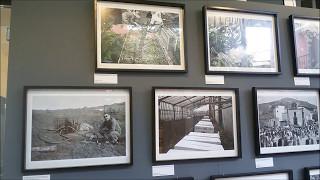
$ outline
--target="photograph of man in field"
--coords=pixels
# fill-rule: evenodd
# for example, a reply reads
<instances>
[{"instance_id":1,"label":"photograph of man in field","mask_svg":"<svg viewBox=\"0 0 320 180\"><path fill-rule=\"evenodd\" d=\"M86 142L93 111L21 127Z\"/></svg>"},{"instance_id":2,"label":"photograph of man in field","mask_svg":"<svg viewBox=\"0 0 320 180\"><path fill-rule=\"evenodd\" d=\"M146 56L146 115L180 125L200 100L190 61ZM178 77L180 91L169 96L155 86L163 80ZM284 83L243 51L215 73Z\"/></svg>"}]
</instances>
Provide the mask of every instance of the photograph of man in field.
<instances>
[{"instance_id":1,"label":"photograph of man in field","mask_svg":"<svg viewBox=\"0 0 320 180\"><path fill-rule=\"evenodd\" d=\"M36 90L29 93L27 107L27 116L26 153L27 157L30 161L30 164L35 163L37 167L42 163L51 167L59 167L69 163L71 167L75 164L80 165L101 164L109 164L118 163L117 158L129 161L130 143L130 127L129 95L124 93L114 94L113 92L107 93L97 90L89 90L85 91L68 89L66 90L52 90L44 91L40 93ZM89 163L83 163L86 159L91 159ZM78 164L70 161L80 162ZM101 159L101 162L95 159Z\"/></svg>"},{"instance_id":2,"label":"photograph of man in field","mask_svg":"<svg viewBox=\"0 0 320 180\"><path fill-rule=\"evenodd\" d=\"M104 97L60 97L54 96L52 97L38 97L34 99L34 105L41 101L46 102L47 105L43 104L41 108L37 108L33 109L33 114L32 119L33 123L32 144L32 160L68 159L96 157L103 157L125 155L125 136L121 132L125 132L124 128L125 124L125 107L124 100L111 98L103 105L101 101L95 105L92 103L85 105L88 100L95 101ZM48 102L55 103L64 104L64 107L54 107L50 108ZM71 102L76 98L81 104L77 102L77 106ZM69 107L66 106L70 103ZM122 126L122 131L120 126Z\"/></svg>"}]
</instances>

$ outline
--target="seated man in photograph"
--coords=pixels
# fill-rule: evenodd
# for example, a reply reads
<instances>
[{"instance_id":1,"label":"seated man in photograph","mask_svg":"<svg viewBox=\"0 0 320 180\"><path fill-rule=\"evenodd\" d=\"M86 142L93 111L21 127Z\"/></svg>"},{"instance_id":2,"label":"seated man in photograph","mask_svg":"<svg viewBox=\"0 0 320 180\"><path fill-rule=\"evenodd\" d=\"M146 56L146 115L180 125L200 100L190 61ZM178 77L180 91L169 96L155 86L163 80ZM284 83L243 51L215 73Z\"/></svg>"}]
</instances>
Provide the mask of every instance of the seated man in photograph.
<instances>
[{"instance_id":1,"label":"seated man in photograph","mask_svg":"<svg viewBox=\"0 0 320 180\"><path fill-rule=\"evenodd\" d=\"M118 141L121 134L121 129L118 120L117 120L106 113L105 115L104 113L104 121L100 127L99 132L105 139L113 144L116 144L120 141Z\"/></svg>"}]
</instances>

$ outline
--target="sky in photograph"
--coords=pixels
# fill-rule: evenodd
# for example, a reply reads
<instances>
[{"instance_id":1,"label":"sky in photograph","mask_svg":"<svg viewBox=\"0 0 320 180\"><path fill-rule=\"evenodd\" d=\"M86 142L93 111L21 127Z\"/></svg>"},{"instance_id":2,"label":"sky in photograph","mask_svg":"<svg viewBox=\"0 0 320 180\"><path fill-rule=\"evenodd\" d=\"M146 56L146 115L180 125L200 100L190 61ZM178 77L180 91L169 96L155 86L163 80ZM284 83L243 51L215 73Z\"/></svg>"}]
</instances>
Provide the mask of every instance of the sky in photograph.
<instances>
[{"instance_id":1,"label":"sky in photograph","mask_svg":"<svg viewBox=\"0 0 320 180\"><path fill-rule=\"evenodd\" d=\"M112 105L110 104L125 102L125 97L123 96L105 97L107 96L34 96L32 100L32 108L35 110L48 110L67 109L71 109L87 107L93 107L107 105Z\"/></svg>"},{"instance_id":2,"label":"sky in photograph","mask_svg":"<svg viewBox=\"0 0 320 180\"><path fill-rule=\"evenodd\" d=\"M270 95L266 96L259 96L258 98L258 102L259 104L271 102L279 100L285 98L291 98L302 101L306 101L307 102L314 105L317 105L317 100L316 96L275 96L277 95L273 96L269 96Z\"/></svg>"}]
</instances>

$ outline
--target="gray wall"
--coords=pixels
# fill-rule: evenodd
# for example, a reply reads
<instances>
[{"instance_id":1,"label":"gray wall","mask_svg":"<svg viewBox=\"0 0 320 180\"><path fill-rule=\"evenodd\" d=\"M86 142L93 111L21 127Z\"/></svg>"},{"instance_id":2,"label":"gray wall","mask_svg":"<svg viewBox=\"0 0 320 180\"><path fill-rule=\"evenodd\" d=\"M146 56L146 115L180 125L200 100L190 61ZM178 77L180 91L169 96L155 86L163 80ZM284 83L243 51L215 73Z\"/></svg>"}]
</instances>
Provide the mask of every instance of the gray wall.
<instances>
[{"instance_id":1,"label":"gray wall","mask_svg":"<svg viewBox=\"0 0 320 180\"><path fill-rule=\"evenodd\" d=\"M319 153L307 153L278 156L274 157L274 168L255 169L254 158L254 128L252 115L253 111L251 90L252 86L269 87L293 87L292 49L288 29L288 16L293 13L308 16L319 16L318 10L306 8L294 8L277 5L246 2L190 0L180 1L186 3L186 55L189 65L187 74L143 73L120 73L119 78L119 86L133 86L133 165L126 167L97 167L28 172L22 172L23 130L23 85L44 85L93 86L93 75L95 67L94 30L92 0L86 0L55 0L15 0L12 4L12 17L9 73L7 105L6 139L4 159L4 179L19 179L22 175L50 173L54 179L151 179L152 153L152 134L151 125L153 120L152 113L151 86L190 86L201 87L205 86L204 81L204 47L202 15L202 5L209 5L226 6L258 10L266 10L279 12L281 59L282 74L277 76L251 75L229 75L225 77L226 85L210 85L210 87L233 87L240 88L240 98L242 154L242 158L234 160L204 160L175 163L176 176L193 176L197 179L208 179L210 175L250 172L284 169L292 169L296 180L302 179L303 167L319 165ZM311 78L312 87L319 87L319 78Z\"/></svg>"},{"instance_id":2,"label":"gray wall","mask_svg":"<svg viewBox=\"0 0 320 180\"><path fill-rule=\"evenodd\" d=\"M3 143L5 138L4 139L5 135L4 137L5 131L5 119L6 113L5 115L6 110L5 112L6 102L6 98L5 98L1 96L0 97L0 143L1 141L0 150L0 179L1 179L3 174L2 170L3 166L3 161L2 161L4 153L3 155L3 151L4 145Z\"/></svg>"}]
</instances>

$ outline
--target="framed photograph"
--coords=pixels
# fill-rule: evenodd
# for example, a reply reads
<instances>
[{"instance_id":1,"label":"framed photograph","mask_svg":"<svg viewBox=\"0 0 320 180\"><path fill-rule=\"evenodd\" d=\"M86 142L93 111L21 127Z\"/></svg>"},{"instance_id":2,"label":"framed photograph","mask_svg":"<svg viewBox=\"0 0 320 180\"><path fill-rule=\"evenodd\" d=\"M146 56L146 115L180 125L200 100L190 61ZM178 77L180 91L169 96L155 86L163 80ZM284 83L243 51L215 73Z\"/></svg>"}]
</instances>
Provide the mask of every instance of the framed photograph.
<instances>
[{"instance_id":1,"label":"framed photograph","mask_svg":"<svg viewBox=\"0 0 320 180\"><path fill-rule=\"evenodd\" d=\"M241 157L240 132L240 127L238 105L238 89L195 88L173 87L153 87L154 101L154 137L153 145L154 149L154 162L184 160L212 158L232 158Z\"/></svg>"},{"instance_id":2,"label":"framed photograph","mask_svg":"<svg viewBox=\"0 0 320 180\"><path fill-rule=\"evenodd\" d=\"M227 175L211 176L211 180L293 180L293 175L291 170L282 170L280 171L275 171L263 172L249 173L237 174Z\"/></svg>"},{"instance_id":3,"label":"framed photograph","mask_svg":"<svg viewBox=\"0 0 320 180\"><path fill-rule=\"evenodd\" d=\"M306 167L305 170L305 179L308 180L320 180L320 167Z\"/></svg>"},{"instance_id":4,"label":"framed photograph","mask_svg":"<svg viewBox=\"0 0 320 180\"><path fill-rule=\"evenodd\" d=\"M194 177L176 177L172 178L166 178L162 180L194 180Z\"/></svg>"},{"instance_id":5,"label":"framed photograph","mask_svg":"<svg viewBox=\"0 0 320 180\"><path fill-rule=\"evenodd\" d=\"M295 75L300 76L310 76L314 75L316 76L320 76L320 41L319 37L320 31L320 17L303 17L291 15L290 18L292 31L293 35L294 57L295 58L294 65L294 69Z\"/></svg>"},{"instance_id":6,"label":"framed photograph","mask_svg":"<svg viewBox=\"0 0 320 180\"><path fill-rule=\"evenodd\" d=\"M154 71L177 72L186 72L186 66L184 46L184 4L178 4L143 1L125 1L121 0L115 1L109 1L97 0L95 4L96 30L96 46L97 52L96 71Z\"/></svg>"},{"instance_id":7,"label":"framed photograph","mask_svg":"<svg viewBox=\"0 0 320 180\"><path fill-rule=\"evenodd\" d=\"M280 74L280 57L277 18L277 14L270 12L259 12L230 8L206 7L203 8L205 28L204 29L206 53L206 74L213 74L241 73L245 74Z\"/></svg>"},{"instance_id":8,"label":"framed photograph","mask_svg":"<svg viewBox=\"0 0 320 180\"><path fill-rule=\"evenodd\" d=\"M256 128L256 145L257 155L275 154L297 152L320 151L319 126L319 89L307 89L297 88L293 89L281 88L253 88L254 104L256 106L255 110Z\"/></svg>"},{"instance_id":9,"label":"framed photograph","mask_svg":"<svg viewBox=\"0 0 320 180\"><path fill-rule=\"evenodd\" d=\"M25 87L25 166L25 170L31 170L78 167L105 165L109 165L132 164L131 105L131 88L127 87L61 87Z\"/></svg>"}]
</instances>

